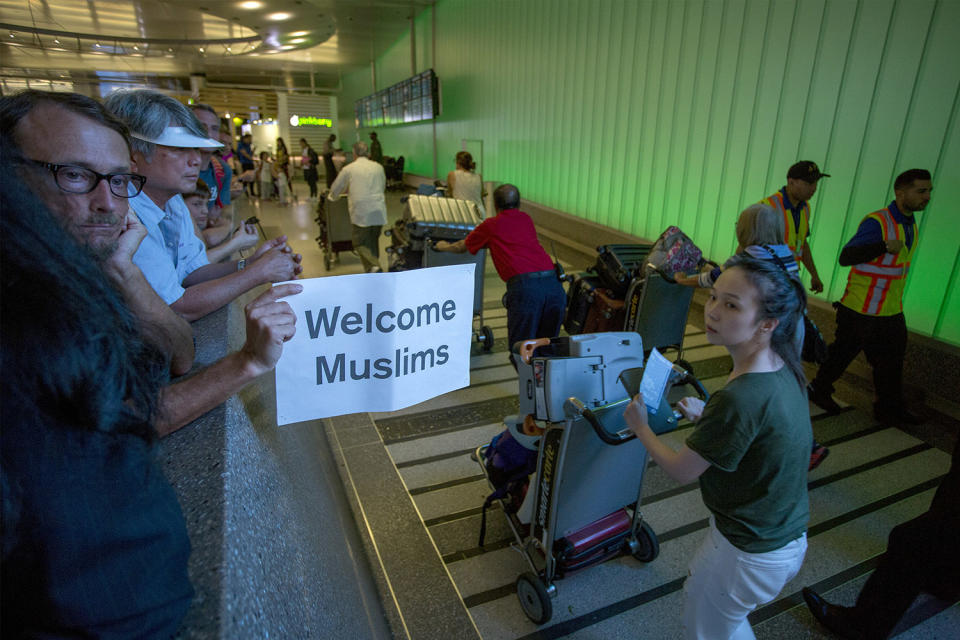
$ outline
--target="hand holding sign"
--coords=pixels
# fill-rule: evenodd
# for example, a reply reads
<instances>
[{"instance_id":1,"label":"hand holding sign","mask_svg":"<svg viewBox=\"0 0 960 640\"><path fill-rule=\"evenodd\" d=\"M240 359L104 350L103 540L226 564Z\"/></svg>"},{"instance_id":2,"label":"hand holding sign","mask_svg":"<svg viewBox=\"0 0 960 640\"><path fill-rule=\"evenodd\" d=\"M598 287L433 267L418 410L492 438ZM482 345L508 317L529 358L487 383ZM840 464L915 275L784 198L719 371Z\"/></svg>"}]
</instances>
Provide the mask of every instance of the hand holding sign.
<instances>
[{"instance_id":1,"label":"hand holding sign","mask_svg":"<svg viewBox=\"0 0 960 640\"><path fill-rule=\"evenodd\" d=\"M282 353L284 344L295 335L296 316L288 303L279 299L300 293L304 287L298 284L283 284L274 287L260 295L245 307L246 323L246 340L240 352L253 369L254 376L273 370Z\"/></svg>"}]
</instances>

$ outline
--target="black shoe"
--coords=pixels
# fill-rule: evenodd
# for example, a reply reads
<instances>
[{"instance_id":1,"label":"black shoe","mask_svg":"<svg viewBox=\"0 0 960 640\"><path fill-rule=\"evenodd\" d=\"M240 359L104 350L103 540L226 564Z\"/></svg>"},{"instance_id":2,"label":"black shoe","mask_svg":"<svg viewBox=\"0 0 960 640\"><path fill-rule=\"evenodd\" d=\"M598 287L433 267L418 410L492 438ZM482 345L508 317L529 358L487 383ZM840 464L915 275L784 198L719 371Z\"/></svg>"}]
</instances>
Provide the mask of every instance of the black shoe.
<instances>
[{"instance_id":1,"label":"black shoe","mask_svg":"<svg viewBox=\"0 0 960 640\"><path fill-rule=\"evenodd\" d=\"M862 636L850 620L850 608L838 606L828 602L810 588L804 587L801 593L807 606L818 622L838 636L850 640L859 640Z\"/></svg>"},{"instance_id":2,"label":"black shoe","mask_svg":"<svg viewBox=\"0 0 960 640\"><path fill-rule=\"evenodd\" d=\"M819 393L812 383L807 385L808 396L810 401L828 413L837 413L842 411L842 407L835 401L833 399L829 393Z\"/></svg>"}]
</instances>

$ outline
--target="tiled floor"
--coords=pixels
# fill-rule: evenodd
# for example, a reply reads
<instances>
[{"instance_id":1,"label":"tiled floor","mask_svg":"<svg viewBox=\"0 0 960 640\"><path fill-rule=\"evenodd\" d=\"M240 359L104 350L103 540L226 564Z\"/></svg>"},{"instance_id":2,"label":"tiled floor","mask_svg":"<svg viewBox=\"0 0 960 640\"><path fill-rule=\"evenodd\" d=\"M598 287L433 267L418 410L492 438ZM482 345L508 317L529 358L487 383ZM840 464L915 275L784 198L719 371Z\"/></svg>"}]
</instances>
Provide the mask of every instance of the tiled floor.
<instances>
[{"instance_id":1,"label":"tiled floor","mask_svg":"<svg viewBox=\"0 0 960 640\"><path fill-rule=\"evenodd\" d=\"M514 592L514 581L527 565L510 546L511 537L502 513L494 509L488 515L486 545L477 547L480 507L489 490L469 452L501 430L500 419L516 410L517 376L506 360L505 315L498 302L504 288L488 263L484 295L484 317L495 333L494 353L476 353L471 362L471 386L401 411L370 415L377 428L372 446L391 469L367 489L361 481L353 487L362 512L375 506L390 485L400 488L413 507L404 512L429 534L430 543L411 552L392 539L399 527L387 518L369 518L366 526L409 637L466 637L464 629L451 635L442 618L463 614L456 606L430 614L434 618L419 626L406 612L431 592L404 593L403 585L417 581L403 572L432 576L431 581L450 579L482 638L679 638L679 616L686 563L704 535L706 512L695 484L680 487L652 465L643 483L643 513L658 535L662 551L655 561L645 566L626 555L558 581L553 618L539 629L523 615ZM948 469L950 455L903 431L879 427L869 414L853 406L840 415L826 416L811 406L816 438L831 447L831 455L810 477L811 516L808 554L802 571L773 602L750 616L758 638L829 638L813 621L800 599L800 587L812 584L837 602L850 603L885 545L890 528L924 511L940 476ZM303 254L304 278L361 272L358 258L341 252L339 262L327 273L315 241L314 203L302 203L284 207L271 203L251 203L238 198L239 215L258 214L269 236L283 229L295 250ZM708 344L692 312L685 340L685 354L710 391L722 385L730 363L723 350ZM905 631L899 638L960 638L960 608L955 606ZM399 194L389 194L390 221L400 214ZM359 465L344 445L347 474ZM670 438L680 443L689 426L682 425ZM391 553L404 557L392 563Z\"/></svg>"}]
</instances>

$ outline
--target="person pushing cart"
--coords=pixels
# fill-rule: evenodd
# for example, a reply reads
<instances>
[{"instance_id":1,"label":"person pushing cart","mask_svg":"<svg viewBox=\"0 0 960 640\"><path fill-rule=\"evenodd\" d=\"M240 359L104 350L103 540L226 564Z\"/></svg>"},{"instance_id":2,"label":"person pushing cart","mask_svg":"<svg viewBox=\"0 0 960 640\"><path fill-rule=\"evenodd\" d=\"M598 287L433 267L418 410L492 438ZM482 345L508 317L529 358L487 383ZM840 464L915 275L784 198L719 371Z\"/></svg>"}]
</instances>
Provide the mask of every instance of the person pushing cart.
<instances>
[{"instance_id":1,"label":"person pushing cart","mask_svg":"<svg viewBox=\"0 0 960 640\"><path fill-rule=\"evenodd\" d=\"M520 193L516 186L506 183L494 191L496 215L483 221L465 238L456 242L437 241L434 250L461 253L468 251L473 254L484 248L489 248L494 265L499 275L508 285L503 304L507 310L508 343L511 347L518 341L535 338L550 338L558 336L565 311L566 295L558 278L551 258L539 243L534 225L528 214L520 210Z\"/></svg>"}]
</instances>

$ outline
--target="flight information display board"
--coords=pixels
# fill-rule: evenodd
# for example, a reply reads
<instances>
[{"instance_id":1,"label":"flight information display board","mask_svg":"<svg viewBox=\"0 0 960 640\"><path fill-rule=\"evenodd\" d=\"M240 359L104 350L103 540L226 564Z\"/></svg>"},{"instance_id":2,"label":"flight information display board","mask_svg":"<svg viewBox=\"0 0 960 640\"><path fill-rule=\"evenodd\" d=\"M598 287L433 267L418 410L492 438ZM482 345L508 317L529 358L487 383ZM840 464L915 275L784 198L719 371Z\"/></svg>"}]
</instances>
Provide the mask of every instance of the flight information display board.
<instances>
[{"instance_id":1,"label":"flight information display board","mask_svg":"<svg viewBox=\"0 0 960 640\"><path fill-rule=\"evenodd\" d=\"M438 82L434 70L430 69L355 102L355 124L357 128L402 124L432 119L439 114L439 101Z\"/></svg>"}]
</instances>

